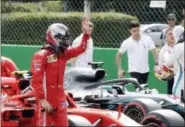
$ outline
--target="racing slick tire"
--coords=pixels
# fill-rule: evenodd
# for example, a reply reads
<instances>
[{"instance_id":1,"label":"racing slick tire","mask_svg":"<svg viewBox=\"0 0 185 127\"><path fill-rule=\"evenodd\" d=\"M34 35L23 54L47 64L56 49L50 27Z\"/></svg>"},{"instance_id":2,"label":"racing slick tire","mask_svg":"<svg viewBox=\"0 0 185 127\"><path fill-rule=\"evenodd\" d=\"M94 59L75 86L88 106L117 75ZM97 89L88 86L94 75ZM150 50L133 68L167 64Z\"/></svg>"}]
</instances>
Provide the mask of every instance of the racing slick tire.
<instances>
[{"instance_id":1,"label":"racing slick tire","mask_svg":"<svg viewBox=\"0 0 185 127\"><path fill-rule=\"evenodd\" d=\"M176 112L172 110L166 109L159 109L161 110L156 110L151 112L147 114L141 122L142 125L147 126L157 127L161 126L164 127L173 126L171 127L180 126L184 126L184 119Z\"/></svg>"},{"instance_id":2,"label":"racing slick tire","mask_svg":"<svg viewBox=\"0 0 185 127\"><path fill-rule=\"evenodd\" d=\"M155 110L161 109L161 105L154 101L150 99L146 99L148 98L144 99L143 98L141 99L136 99L131 101L124 107L123 112L126 115L135 121L139 123L143 120L144 116L148 113Z\"/></svg>"},{"instance_id":3,"label":"racing slick tire","mask_svg":"<svg viewBox=\"0 0 185 127\"><path fill-rule=\"evenodd\" d=\"M83 117L76 115L68 115L68 119L69 127L75 127L88 126L92 126L92 123L91 125L90 121Z\"/></svg>"}]
</instances>

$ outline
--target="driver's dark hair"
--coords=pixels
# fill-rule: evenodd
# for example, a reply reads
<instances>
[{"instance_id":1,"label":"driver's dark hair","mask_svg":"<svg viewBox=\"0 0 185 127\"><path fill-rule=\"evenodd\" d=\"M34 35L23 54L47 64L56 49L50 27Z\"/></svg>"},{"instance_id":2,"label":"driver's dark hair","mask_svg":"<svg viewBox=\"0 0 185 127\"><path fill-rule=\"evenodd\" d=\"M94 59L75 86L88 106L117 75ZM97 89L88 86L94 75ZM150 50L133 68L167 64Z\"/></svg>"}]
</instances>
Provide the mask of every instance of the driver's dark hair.
<instances>
[{"instance_id":1,"label":"driver's dark hair","mask_svg":"<svg viewBox=\"0 0 185 127\"><path fill-rule=\"evenodd\" d=\"M129 25L128 26L129 29L136 28L136 27L140 27L140 23L139 22L134 20L135 21L130 21Z\"/></svg>"}]
</instances>

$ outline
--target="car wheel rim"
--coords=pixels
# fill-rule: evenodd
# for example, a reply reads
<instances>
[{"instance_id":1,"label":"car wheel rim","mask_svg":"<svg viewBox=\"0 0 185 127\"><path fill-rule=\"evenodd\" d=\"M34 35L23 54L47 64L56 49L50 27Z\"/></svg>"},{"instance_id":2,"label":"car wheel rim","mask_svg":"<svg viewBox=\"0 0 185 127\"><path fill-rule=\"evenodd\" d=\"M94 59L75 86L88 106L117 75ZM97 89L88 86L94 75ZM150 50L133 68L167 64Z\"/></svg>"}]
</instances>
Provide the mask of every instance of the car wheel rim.
<instances>
[{"instance_id":1,"label":"car wheel rim","mask_svg":"<svg viewBox=\"0 0 185 127\"><path fill-rule=\"evenodd\" d=\"M144 115L139 109L135 108L134 108L130 110L126 113L124 113L135 121L139 123L141 122L144 116Z\"/></svg>"}]
</instances>

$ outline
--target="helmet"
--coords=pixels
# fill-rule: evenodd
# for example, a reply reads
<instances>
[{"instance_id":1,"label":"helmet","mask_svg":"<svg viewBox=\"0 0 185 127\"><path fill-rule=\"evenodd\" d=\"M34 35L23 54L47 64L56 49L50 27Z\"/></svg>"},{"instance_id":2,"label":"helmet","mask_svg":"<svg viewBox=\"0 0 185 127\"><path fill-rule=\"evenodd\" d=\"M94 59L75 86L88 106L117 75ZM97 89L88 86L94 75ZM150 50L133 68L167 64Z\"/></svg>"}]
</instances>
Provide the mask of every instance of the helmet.
<instances>
[{"instance_id":1,"label":"helmet","mask_svg":"<svg viewBox=\"0 0 185 127\"><path fill-rule=\"evenodd\" d=\"M164 80L165 81L169 80L174 77L174 74L173 69L170 68L163 64L158 66L157 66L154 71L154 75L160 80Z\"/></svg>"},{"instance_id":2,"label":"helmet","mask_svg":"<svg viewBox=\"0 0 185 127\"><path fill-rule=\"evenodd\" d=\"M53 23L55 24L51 24L48 28L46 34L46 40L50 47L58 53L61 51L63 51L68 48L70 43L69 38L70 38L68 29L64 24L58 23Z\"/></svg>"}]
</instances>

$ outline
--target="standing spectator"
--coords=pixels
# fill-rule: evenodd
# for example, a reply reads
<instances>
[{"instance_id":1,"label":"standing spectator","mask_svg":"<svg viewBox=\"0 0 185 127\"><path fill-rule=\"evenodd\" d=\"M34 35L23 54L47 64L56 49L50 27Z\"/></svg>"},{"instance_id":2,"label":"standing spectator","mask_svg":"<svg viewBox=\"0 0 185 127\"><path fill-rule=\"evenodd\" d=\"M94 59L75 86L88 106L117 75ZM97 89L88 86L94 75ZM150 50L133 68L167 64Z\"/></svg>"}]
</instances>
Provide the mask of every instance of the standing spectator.
<instances>
[{"instance_id":1,"label":"standing spectator","mask_svg":"<svg viewBox=\"0 0 185 127\"><path fill-rule=\"evenodd\" d=\"M89 62L93 62L93 41L91 37L90 38L88 41L87 48L85 52L75 58L73 58L69 61L73 67L90 67L92 66L88 65ZM74 40L72 44L72 47L76 47L79 46L82 40L83 35L84 31L82 28L83 33ZM89 30L90 36L91 36L93 29L94 26L92 22L88 22L89 28L90 28Z\"/></svg>"},{"instance_id":2,"label":"standing spectator","mask_svg":"<svg viewBox=\"0 0 185 127\"><path fill-rule=\"evenodd\" d=\"M175 43L176 43L174 47L172 52L166 61L166 65L169 66L174 65L174 71L175 69L174 73L175 73L173 89L172 92L175 96L180 97L181 97L181 90L184 90L184 69L185 71L184 66L184 47L185 39L183 35L184 33L184 28L180 25L176 26L173 30L173 35L175 39Z\"/></svg>"},{"instance_id":3,"label":"standing spectator","mask_svg":"<svg viewBox=\"0 0 185 127\"><path fill-rule=\"evenodd\" d=\"M153 54L155 59L155 64L158 65L158 53L157 53L155 45L151 38L148 36L140 34L140 24L136 22L131 22L129 27L129 31L131 34L131 36L127 39L123 41L120 48L117 53L116 57L116 61L118 72L118 78L124 77L124 71L121 66L121 57L123 53L127 52L128 58L128 72L130 72L131 77L136 78L140 84L146 84L148 79L149 71L148 57L149 51L152 51Z\"/></svg>"},{"instance_id":4,"label":"standing spectator","mask_svg":"<svg viewBox=\"0 0 185 127\"><path fill-rule=\"evenodd\" d=\"M169 14L168 14L167 18L168 26L169 24L168 28L164 29L161 34L160 39L162 40L163 44L163 46L166 42L166 33L167 29L173 29L176 23L176 15L172 13L171 13Z\"/></svg>"},{"instance_id":5,"label":"standing spectator","mask_svg":"<svg viewBox=\"0 0 185 127\"><path fill-rule=\"evenodd\" d=\"M160 51L159 56L159 65L165 64L166 62L166 60L169 56L173 49L175 42L172 32L172 29L168 29L166 32L166 36L167 42L164 46ZM167 86L168 88L167 87L168 94L172 94L172 89L174 82L174 78L172 78L168 80Z\"/></svg>"}]
</instances>

